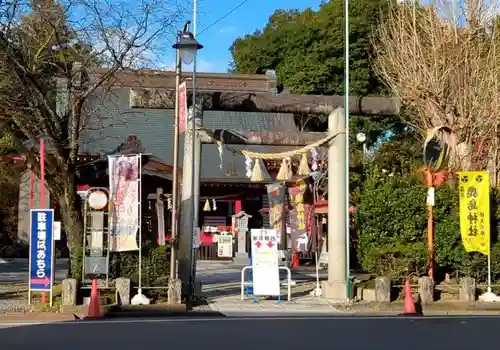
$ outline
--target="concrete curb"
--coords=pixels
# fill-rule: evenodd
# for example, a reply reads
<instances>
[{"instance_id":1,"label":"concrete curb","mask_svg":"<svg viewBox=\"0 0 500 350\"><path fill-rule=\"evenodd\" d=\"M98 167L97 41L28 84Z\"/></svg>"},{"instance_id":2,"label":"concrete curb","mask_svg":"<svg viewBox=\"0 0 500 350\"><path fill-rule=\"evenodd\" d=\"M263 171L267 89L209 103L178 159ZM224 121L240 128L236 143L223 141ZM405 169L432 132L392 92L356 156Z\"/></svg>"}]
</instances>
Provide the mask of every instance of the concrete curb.
<instances>
[{"instance_id":1,"label":"concrete curb","mask_svg":"<svg viewBox=\"0 0 500 350\"><path fill-rule=\"evenodd\" d=\"M259 303L243 302L232 300L225 301L209 302L209 306L212 310L227 313L239 312L252 313L268 313L272 312L290 314L290 313L329 314L335 314L341 316L361 316L365 317L372 316L395 316L399 315L403 312L402 308L396 308L388 310L378 309L372 309L367 305L360 307L351 307L340 304L330 303L326 302L322 303L312 303L292 301L279 304L267 302ZM500 315L500 310L496 309L465 309L461 308L453 309L445 309L437 307L424 307L423 312L424 316L496 316Z\"/></svg>"},{"instance_id":2,"label":"concrete curb","mask_svg":"<svg viewBox=\"0 0 500 350\"><path fill-rule=\"evenodd\" d=\"M10 312L6 313L0 313L0 323L11 322L55 322L72 321L80 318L77 315L69 313L59 313L41 312L23 313Z\"/></svg>"},{"instance_id":3,"label":"concrete curb","mask_svg":"<svg viewBox=\"0 0 500 350\"><path fill-rule=\"evenodd\" d=\"M101 306L101 313L104 319L117 318L153 318L176 317L216 317L223 316L221 313L213 310L198 310L188 311L185 304L179 305L128 305L124 306L114 305ZM86 315L79 315L79 319L83 319Z\"/></svg>"}]
</instances>

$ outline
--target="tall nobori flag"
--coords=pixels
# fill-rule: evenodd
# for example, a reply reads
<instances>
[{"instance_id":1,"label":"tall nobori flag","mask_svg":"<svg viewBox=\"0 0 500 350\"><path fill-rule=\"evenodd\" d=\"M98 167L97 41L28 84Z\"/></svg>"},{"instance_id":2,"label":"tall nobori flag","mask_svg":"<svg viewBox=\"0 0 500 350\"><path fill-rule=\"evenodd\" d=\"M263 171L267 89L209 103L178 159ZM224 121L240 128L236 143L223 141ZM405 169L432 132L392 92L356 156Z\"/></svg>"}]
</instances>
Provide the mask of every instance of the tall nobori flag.
<instances>
[{"instance_id":1,"label":"tall nobori flag","mask_svg":"<svg viewBox=\"0 0 500 350\"><path fill-rule=\"evenodd\" d=\"M280 238L280 244L286 247L286 213L285 211L287 200L286 192L287 190L285 185L281 183L275 183L267 185L266 184L268 196L269 216L270 228L276 229L277 233Z\"/></svg>"},{"instance_id":2,"label":"tall nobori flag","mask_svg":"<svg viewBox=\"0 0 500 350\"><path fill-rule=\"evenodd\" d=\"M488 171L470 171L468 172L459 172L459 197L460 219L460 227L461 235L465 250L469 252L477 251L486 255L490 255L490 181Z\"/></svg>"},{"instance_id":3,"label":"tall nobori flag","mask_svg":"<svg viewBox=\"0 0 500 350\"><path fill-rule=\"evenodd\" d=\"M108 156L109 171L110 221L110 251L124 251L139 250L136 237L139 229L139 203L140 169L139 160L140 155L132 155L128 156Z\"/></svg>"}]
</instances>

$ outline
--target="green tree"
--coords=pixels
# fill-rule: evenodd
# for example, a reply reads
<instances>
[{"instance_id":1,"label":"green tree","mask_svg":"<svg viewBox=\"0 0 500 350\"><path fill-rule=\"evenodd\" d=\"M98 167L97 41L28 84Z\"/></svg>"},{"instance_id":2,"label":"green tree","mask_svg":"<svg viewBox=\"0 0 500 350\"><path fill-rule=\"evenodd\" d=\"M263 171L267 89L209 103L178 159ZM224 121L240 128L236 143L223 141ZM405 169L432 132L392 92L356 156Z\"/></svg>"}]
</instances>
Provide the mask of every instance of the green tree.
<instances>
[{"instance_id":1,"label":"green tree","mask_svg":"<svg viewBox=\"0 0 500 350\"><path fill-rule=\"evenodd\" d=\"M270 68L276 70L279 82L292 92L316 94L343 94L344 46L343 17L343 3L336 1L326 1L317 12L307 9L302 12L295 10L278 10L270 18L265 28L235 41L230 49L233 57L232 70L242 73L263 73ZM384 93L385 89L372 71L371 64L373 54L370 39L380 20L390 7L390 1L356 0L350 3L350 60L351 72L350 87L351 93L361 95L376 95Z\"/></svg>"},{"instance_id":2,"label":"green tree","mask_svg":"<svg viewBox=\"0 0 500 350\"><path fill-rule=\"evenodd\" d=\"M276 70L279 83L286 89L293 93L310 94L344 94L344 35L343 2L325 1L317 12L307 8L303 11L293 10L278 10L270 17L269 22L263 29L236 40L230 48L233 59L231 68L234 72L260 74L270 69ZM389 10L391 4L387 1L354 0L350 5L350 93L357 95L381 95L387 92L372 70L373 51L370 41L382 16ZM350 118L350 160L351 188L358 188L362 182L363 160L362 147L356 140L356 133L363 132L367 137L366 146L370 148L378 144L383 137L390 137L405 129L399 118L374 119L360 116ZM296 123L302 129L314 131L323 131L327 129L326 116L313 117L301 114L296 114Z\"/></svg>"}]
</instances>

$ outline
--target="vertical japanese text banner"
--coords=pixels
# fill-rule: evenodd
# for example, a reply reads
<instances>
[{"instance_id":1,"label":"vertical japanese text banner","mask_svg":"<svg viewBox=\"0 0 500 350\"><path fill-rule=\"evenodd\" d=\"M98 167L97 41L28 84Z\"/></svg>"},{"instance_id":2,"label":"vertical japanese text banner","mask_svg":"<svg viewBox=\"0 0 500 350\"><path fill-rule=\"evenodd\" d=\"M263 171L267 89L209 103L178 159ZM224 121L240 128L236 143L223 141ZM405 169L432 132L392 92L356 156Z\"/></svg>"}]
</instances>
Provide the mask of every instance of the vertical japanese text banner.
<instances>
[{"instance_id":1,"label":"vertical japanese text banner","mask_svg":"<svg viewBox=\"0 0 500 350\"><path fill-rule=\"evenodd\" d=\"M287 199L286 196L286 186L280 183L275 183L273 184L266 185L268 194L269 216L270 226L272 229L276 229L278 235L281 239L280 245L286 246L287 239L285 221L286 216L285 209Z\"/></svg>"},{"instance_id":2,"label":"vertical japanese text banner","mask_svg":"<svg viewBox=\"0 0 500 350\"><path fill-rule=\"evenodd\" d=\"M138 250L137 237L139 226L139 185L140 173L139 158L136 154L129 156L120 156L116 157L112 156L108 157L109 167L109 176L110 188L109 192L110 200L110 251L125 251Z\"/></svg>"},{"instance_id":3,"label":"vertical japanese text banner","mask_svg":"<svg viewBox=\"0 0 500 350\"><path fill-rule=\"evenodd\" d=\"M51 291L54 277L53 275L54 255L54 213L52 209L32 209L30 213L30 243L29 266L29 291Z\"/></svg>"},{"instance_id":4,"label":"vertical japanese text banner","mask_svg":"<svg viewBox=\"0 0 500 350\"><path fill-rule=\"evenodd\" d=\"M469 252L477 251L486 255L490 255L490 186L489 173L486 171L472 171L468 172L459 172L459 197L460 219L460 227L461 235L465 250Z\"/></svg>"},{"instance_id":5,"label":"vertical japanese text banner","mask_svg":"<svg viewBox=\"0 0 500 350\"><path fill-rule=\"evenodd\" d=\"M289 187L288 191L291 203L294 205L294 209L289 211L289 223L291 231L292 252L302 252L309 251L311 247L309 234L307 225L306 212L306 208L304 202L304 196L307 189L307 185L304 180L298 180L294 186Z\"/></svg>"}]
</instances>

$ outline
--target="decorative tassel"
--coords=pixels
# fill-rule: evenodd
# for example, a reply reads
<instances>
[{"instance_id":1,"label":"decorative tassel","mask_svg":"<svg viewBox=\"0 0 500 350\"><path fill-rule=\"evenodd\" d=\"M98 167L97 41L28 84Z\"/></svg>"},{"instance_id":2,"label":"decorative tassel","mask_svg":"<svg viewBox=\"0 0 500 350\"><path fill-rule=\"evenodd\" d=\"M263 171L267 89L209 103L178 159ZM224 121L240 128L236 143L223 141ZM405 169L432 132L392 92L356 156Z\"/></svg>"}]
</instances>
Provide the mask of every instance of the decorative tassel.
<instances>
[{"instance_id":1,"label":"decorative tassel","mask_svg":"<svg viewBox=\"0 0 500 350\"><path fill-rule=\"evenodd\" d=\"M302 156L298 169L297 174L301 176L306 176L310 174L310 169L309 169L307 153L303 153Z\"/></svg>"},{"instance_id":2,"label":"decorative tassel","mask_svg":"<svg viewBox=\"0 0 500 350\"><path fill-rule=\"evenodd\" d=\"M207 199L203 208L203 211L207 212L211 211L209 200Z\"/></svg>"},{"instance_id":3,"label":"decorative tassel","mask_svg":"<svg viewBox=\"0 0 500 350\"><path fill-rule=\"evenodd\" d=\"M276 178L276 180L281 181L285 181L290 180L292 176L290 166L290 162L288 158L284 158L282 161L282 163Z\"/></svg>"},{"instance_id":4,"label":"decorative tassel","mask_svg":"<svg viewBox=\"0 0 500 350\"><path fill-rule=\"evenodd\" d=\"M252 160L249 156L245 156L245 162L246 172L246 176L250 179L252 176L253 171L252 170L252 165L253 161Z\"/></svg>"},{"instance_id":5,"label":"decorative tassel","mask_svg":"<svg viewBox=\"0 0 500 350\"><path fill-rule=\"evenodd\" d=\"M250 180L253 182L260 182L264 180L261 165L258 159L257 159L254 166L251 176Z\"/></svg>"},{"instance_id":6,"label":"decorative tassel","mask_svg":"<svg viewBox=\"0 0 500 350\"><path fill-rule=\"evenodd\" d=\"M311 151L312 159L312 163L311 168L314 172L318 170L318 159L319 155L317 149L315 148L314 147Z\"/></svg>"},{"instance_id":7,"label":"decorative tassel","mask_svg":"<svg viewBox=\"0 0 500 350\"><path fill-rule=\"evenodd\" d=\"M172 199L169 195L169 197L167 197L167 208L168 210L172 210Z\"/></svg>"},{"instance_id":8,"label":"decorative tassel","mask_svg":"<svg viewBox=\"0 0 500 350\"><path fill-rule=\"evenodd\" d=\"M216 200L214 199L212 199L212 207L213 211L216 211L217 209Z\"/></svg>"}]
</instances>

